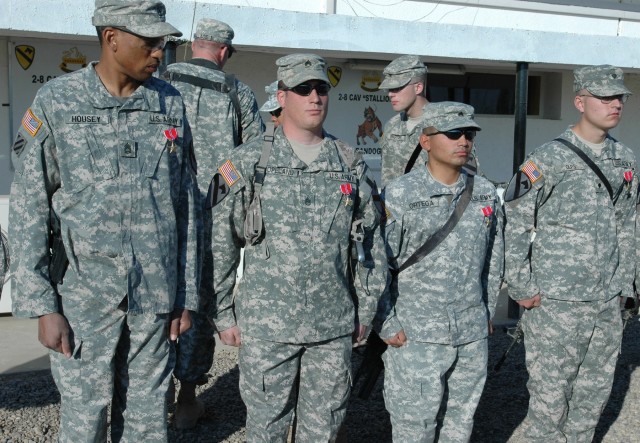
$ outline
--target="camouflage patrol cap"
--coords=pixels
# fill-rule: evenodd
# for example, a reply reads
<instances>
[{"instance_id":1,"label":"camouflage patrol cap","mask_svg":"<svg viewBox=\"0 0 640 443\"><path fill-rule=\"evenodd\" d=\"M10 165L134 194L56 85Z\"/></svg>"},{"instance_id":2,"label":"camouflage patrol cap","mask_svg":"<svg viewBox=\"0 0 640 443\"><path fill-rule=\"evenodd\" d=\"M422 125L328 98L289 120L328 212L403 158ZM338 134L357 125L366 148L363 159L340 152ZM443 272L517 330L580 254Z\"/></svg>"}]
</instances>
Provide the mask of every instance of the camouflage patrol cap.
<instances>
[{"instance_id":1,"label":"camouflage patrol cap","mask_svg":"<svg viewBox=\"0 0 640 443\"><path fill-rule=\"evenodd\" d=\"M95 0L95 7L94 14L92 18L92 24L97 27L111 26L123 29L137 35L148 38L156 38L171 35L178 37L182 35L180 31L165 21L166 11L165 5L162 2L154 0Z\"/></svg>"},{"instance_id":2,"label":"camouflage patrol cap","mask_svg":"<svg viewBox=\"0 0 640 443\"><path fill-rule=\"evenodd\" d=\"M265 87L265 91L268 95L269 93L268 100L260 107L259 111L266 112L270 112L275 111L281 107L277 99L277 86L278 82L277 80Z\"/></svg>"},{"instance_id":3,"label":"camouflage patrol cap","mask_svg":"<svg viewBox=\"0 0 640 443\"><path fill-rule=\"evenodd\" d=\"M307 54L297 53L284 56L275 61L278 68L277 79L283 82L286 87L293 87L309 80L318 80L330 83L326 73L326 64L323 58L314 54Z\"/></svg>"},{"instance_id":4,"label":"camouflage patrol cap","mask_svg":"<svg viewBox=\"0 0 640 443\"><path fill-rule=\"evenodd\" d=\"M385 78L378 88L383 89L390 89L399 88L405 86L414 78L424 76L427 74L427 68L417 55L404 55L393 60L383 71Z\"/></svg>"},{"instance_id":5,"label":"camouflage patrol cap","mask_svg":"<svg viewBox=\"0 0 640 443\"><path fill-rule=\"evenodd\" d=\"M430 103L424 106L422 116L424 127L433 127L442 132L454 129L469 128L473 128L481 131L481 127L474 121L474 108L469 105L456 102L446 101L444 102Z\"/></svg>"},{"instance_id":6,"label":"camouflage patrol cap","mask_svg":"<svg viewBox=\"0 0 640 443\"><path fill-rule=\"evenodd\" d=\"M596 66L588 66L579 68L574 71L574 90L576 93L583 89L585 89L593 95L600 96L629 95L633 94L624 86L624 75L622 69L609 65L600 65Z\"/></svg>"},{"instance_id":7,"label":"camouflage patrol cap","mask_svg":"<svg viewBox=\"0 0 640 443\"><path fill-rule=\"evenodd\" d=\"M206 40L221 43L229 46L232 52L237 51L232 45L232 41L235 35L233 30L227 23L213 19L206 19L206 18L198 21L195 34L194 35L194 39Z\"/></svg>"}]
</instances>

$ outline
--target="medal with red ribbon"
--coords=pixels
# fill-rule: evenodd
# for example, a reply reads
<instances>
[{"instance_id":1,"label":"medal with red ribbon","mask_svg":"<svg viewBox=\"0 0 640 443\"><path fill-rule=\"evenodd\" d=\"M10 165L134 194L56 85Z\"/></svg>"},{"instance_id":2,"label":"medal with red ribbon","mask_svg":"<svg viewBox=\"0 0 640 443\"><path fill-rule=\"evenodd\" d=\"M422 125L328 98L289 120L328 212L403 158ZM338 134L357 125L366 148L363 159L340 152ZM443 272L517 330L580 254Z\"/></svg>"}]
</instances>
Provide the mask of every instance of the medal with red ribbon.
<instances>
[{"instance_id":1,"label":"medal with red ribbon","mask_svg":"<svg viewBox=\"0 0 640 443\"><path fill-rule=\"evenodd\" d=\"M630 190L631 184L633 180L633 171L631 170L626 170L623 175L625 183L625 187L628 193Z\"/></svg>"},{"instance_id":2,"label":"medal with red ribbon","mask_svg":"<svg viewBox=\"0 0 640 443\"><path fill-rule=\"evenodd\" d=\"M485 222L488 226L490 223L490 217L491 217L493 213L493 209L491 206L487 206L482 208L482 212L485 217Z\"/></svg>"},{"instance_id":3,"label":"medal with red ribbon","mask_svg":"<svg viewBox=\"0 0 640 443\"><path fill-rule=\"evenodd\" d=\"M340 185L340 187L341 193L346 196L345 205L346 207L351 206L353 203L351 196L352 192L352 187L350 183L344 183Z\"/></svg>"},{"instance_id":4,"label":"medal with red ribbon","mask_svg":"<svg viewBox=\"0 0 640 443\"><path fill-rule=\"evenodd\" d=\"M175 153L176 149L175 140L177 139L178 135L176 128L170 128L172 129L168 129L164 130L164 134L167 139L170 143L168 146L170 154L171 153Z\"/></svg>"}]
</instances>

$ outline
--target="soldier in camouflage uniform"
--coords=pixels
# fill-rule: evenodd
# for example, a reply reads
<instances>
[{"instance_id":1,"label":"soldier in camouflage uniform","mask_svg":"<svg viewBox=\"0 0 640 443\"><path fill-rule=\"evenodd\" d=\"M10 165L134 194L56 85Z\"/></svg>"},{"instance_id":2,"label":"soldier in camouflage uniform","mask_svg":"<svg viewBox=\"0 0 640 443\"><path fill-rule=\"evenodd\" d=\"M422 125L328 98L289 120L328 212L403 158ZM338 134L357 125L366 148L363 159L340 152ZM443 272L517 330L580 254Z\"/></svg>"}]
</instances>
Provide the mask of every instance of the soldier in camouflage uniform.
<instances>
[{"instance_id":1,"label":"soldier in camouflage uniform","mask_svg":"<svg viewBox=\"0 0 640 443\"><path fill-rule=\"evenodd\" d=\"M218 310L214 318L222 342L239 346L240 391L247 408L246 441L285 441L294 407L298 421L296 441L333 441L345 415L351 380L350 362L352 335L359 341L373 317L386 277L386 262L382 245L372 239L380 217L373 200L375 183L368 177L367 166L354 149L324 132L322 125L327 115L329 84L323 59L314 54L293 54L277 59L279 87L277 94L284 118L272 144L267 139L243 146L241 155L235 155L221 166L212 183L217 183L215 212L227 221L218 225L214 236L215 282ZM362 261L358 266L355 284L358 297L357 314L347 282L352 245L350 233L354 221L362 221ZM234 297L235 275L240 249L245 244L245 270ZM250 227L251 203L259 191L261 206L258 217L263 223L263 230L257 222ZM256 165L265 145L270 148L262 188L258 184L261 175ZM297 399L289 400L298 373L300 378Z\"/></svg>"},{"instance_id":2,"label":"soldier in camouflage uniform","mask_svg":"<svg viewBox=\"0 0 640 443\"><path fill-rule=\"evenodd\" d=\"M630 92L623 83L623 72L618 68L604 65L584 67L574 71L575 106L581 115L577 124L569 128L558 138L538 148L531 154L511 181L505 195L506 227L505 232L506 276L510 297L527 309L522 318L526 349L526 361L529 377L527 385L530 395L528 414L514 434L513 441L540 442L591 442L600 415L610 394L622 333L619 297L632 297L635 261L635 211L637 188L636 161L630 149L607 134L618 125L624 104ZM577 153L587 157L600 171L601 177Z\"/></svg>"},{"instance_id":3,"label":"soldier in camouflage uniform","mask_svg":"<svg viewBox=\"0 0 640 443\"><path fill-rule=\"evenodd\" d=\"M15 253L13 264L13 315L24 317L39 317L39 341L50 350L51 370L61 396L59 440L63 442L107 441L107 407L112 400L111 441L162 442L167 440L165 396L173 367L173 355L169 339L174 340L190 326L189 310L197 310L198 261L197 244L198 206L194 204L195 180L191 137L181 96L171 85L152 77L162 59L165 36L182 34L165 21L165 6L159 1L96 0L93 18L101 43L101 59L74 73L59 77L43 86L25 115L12 149L16 172L11 192L10 231ZM61 234L69 264L62 284L54 285L49 270L49 211L51 207L60 220Z\"/></svg>"},{"instance_id":4,"label":"soldier in camouflage uniform","mask_svg":"<svg viewBox=\"0 0 640 443\"><path fill-rule=\"evenodd\" d=\"M218 165L226 159L230 150L259 136L264 128L254 94L248 86L222 71L227 60L235 51L232 42L234 31L228 24L212 19L203 19L198 22L192 45L193 59L187 62L169 65L165 77L180 91L187 109L187 116L193 134L194 146L200 176L208 178L200 186L200 200L203 204L207 193L208 179L213 176ZM196 386L206 383L208 372L212 365L215 344L213 327L208 319L208 311L214 307L212 280L213 276L213 258L211 248L211 213L204 211L204 255L200 293L201 312L192 314L193 326L180 340L177 347L177 359L174 374L181 386L175 412L175 426L180 429L193 428L204 413L204 406L195 396Z\"/></svg>"},{"instance_id":5,"label":"soldier in camouflage uniform","mask_svg":"<svg viewBox=\"0 0 640 443\"><path fill-rule=\"evenodd\" d=\"M392 61L383 71L385 77L379 88L387 90L394 111L399 112L385 124L381 145L382 158L381 163L381 175L382 185L386 186L390 181L404 174L407 164L419 141L422 129L422 117L423 107L429 103L426 97L426 84L427 68L417 55L404 55ZM427 159L427 153L421 153L414 166L424 165Z\"/></svg>"},{"instance_id":6,"label":"soldier in camouflage uniform","mask_svg":"<svg viewBox=\"0 0 640 443\"><path fill-rule=\"evenodd\" d=\"M269 93L268 100L258 109L262 112L268 112L271 117L271 121L276 128L281 124L282 120L282 108L278 102L277 97L278 81L274 81L269 85L265 87L265 91L268 95Z\"/></svg>"},{"instance_id":7,"label":"soldier in camouflage uniform","mask_svg":"<svg viewBox=\"0 0 640 443\"><path fill-rule=\"evenodd\" d=\"M397 290L382 299L379 305L385 319L380 335L390 347L383 355L385 366L384 399L391 418L394 442L432 442L436 437L437 415L442 406L444 413L439 435L439 441L468 442L473 428L473 417L485 383L488 352L487 338L502 278L503 264L503 249L501 208L494 186L484 178L469 176L462 168L468 159L476 132L480 128L473 119L474 110L471 106L454 102L439 102L426 106L424 112L424 129L420 137L420 144L429 154L429 161L387 185L385 195L388 218L385 228L390 266L393 274L432 236L445 224L455 209L469 192L470 201L455 227L434 250L412 266L404 268L397 276ZM449 394L443 402L445 388Z\"/></svg>"}]
</instances>

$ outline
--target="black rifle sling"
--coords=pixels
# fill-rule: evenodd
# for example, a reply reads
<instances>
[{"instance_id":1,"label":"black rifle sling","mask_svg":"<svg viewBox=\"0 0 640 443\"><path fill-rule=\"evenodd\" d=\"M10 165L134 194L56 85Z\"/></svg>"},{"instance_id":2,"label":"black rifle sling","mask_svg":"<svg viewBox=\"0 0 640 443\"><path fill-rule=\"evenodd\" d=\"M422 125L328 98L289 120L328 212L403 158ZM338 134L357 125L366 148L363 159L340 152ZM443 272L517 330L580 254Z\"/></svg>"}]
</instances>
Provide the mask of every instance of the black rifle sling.
<instances>
[{"instance_id":1,"label":"black rifle sling","mask_svg":"<svg viewBox=\"0 0 640 443\"><path fill-rule=\"evenodd\" d=\"M430 253L450 234L457 224L462 216L470 201L473 192L474 180L474 175L468 175L465 184L465 188L455 209L445 224L437 231L401 265L395 274L399 273L422 260Z\"/></svg>"},{"instance_id":2,"label":"black rifle sling","mask_svg":"<svg viewBox=\"0 0 640 443\"><path fill-rule=\"evenodd\" d=\"M418 143L407 163L405 167L404 174L406 174L411 171L420 154L422 150L420 143Z\"/></svg>"},{"instance_id":3,"label":"black rifle sling","mask_svg":"<svg viewBox=\"0 0 640 443\"><path fill-rule=\"evenodd\" d=\"M241 107L237 92L237 83L234 75L225 73L225 81L227 88L229 96L234 106L236 114L238 125L238 143L241 144L243 143L243 138L242 130L243 132Z\"/></svg>"},{"instance_id":4,"label":"black rifle sling","mask_svg":"<svg viewBox=\"0 0 640 443\"><path fill-rule=\"evenodd\" d=\"M602 182L606 188L612 201L614 201L613 191L611 185L601 170L584 152L574 145L568 141L561 138L557 138L553 141L558 141L570 149L584 161L589 167L598 177Z\"/></svg>"}]
</instances>

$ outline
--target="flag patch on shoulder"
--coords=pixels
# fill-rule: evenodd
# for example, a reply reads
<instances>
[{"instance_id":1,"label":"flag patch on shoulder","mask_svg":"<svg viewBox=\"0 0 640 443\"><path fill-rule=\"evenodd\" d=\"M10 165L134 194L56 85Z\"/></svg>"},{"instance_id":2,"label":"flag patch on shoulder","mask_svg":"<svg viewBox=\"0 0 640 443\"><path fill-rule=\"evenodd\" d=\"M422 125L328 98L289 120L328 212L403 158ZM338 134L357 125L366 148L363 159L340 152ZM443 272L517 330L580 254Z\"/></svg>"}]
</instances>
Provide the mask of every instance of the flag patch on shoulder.
<instances>
[{"instance_id":1,"label":"flag patch on shoulder","mask_svg":"<svg viewBox=\"0 0 640 443\"><path fill-rule=\"evenodd\" d=\"M35 137L41 126L42 122L37 118L33 114L30 107L26 112L22 120L22 124L25 129L31 136Z\"/></svg>"},{"instance_id":2,"label":"flag patch on shoulder","mask_svg":"<svg viewBox=\"0 0 640 443\"><path fill-rule=\"evenodd\" d=\"M233 186L240 178L239 174L234 166L230 160L227 160L223 165L218 168L218 170L222 176L229 187Z\"/></svg>"},{"instance_id":3,"label":"flag patch on shoulder","mask_svg":"<svg viewBox=\"0 0 640 443\"><path fill-rule=\"evenodd\" d=\"M530 159L522 166L521 170L529 179L531 183L535 183L539 179L542 177L542 174L534 163Z\"/></svg>"}]
</instances>

